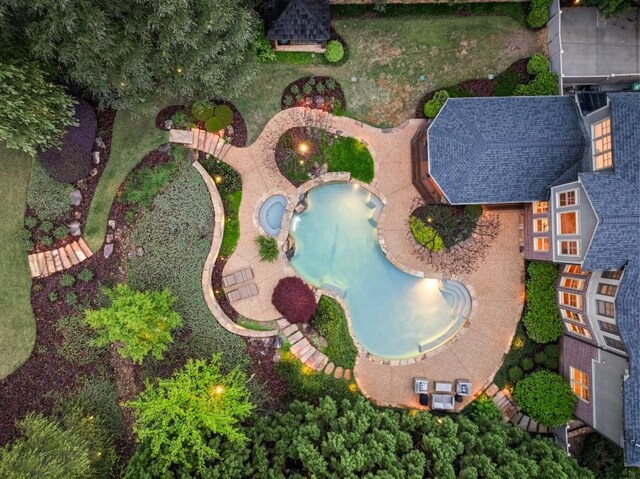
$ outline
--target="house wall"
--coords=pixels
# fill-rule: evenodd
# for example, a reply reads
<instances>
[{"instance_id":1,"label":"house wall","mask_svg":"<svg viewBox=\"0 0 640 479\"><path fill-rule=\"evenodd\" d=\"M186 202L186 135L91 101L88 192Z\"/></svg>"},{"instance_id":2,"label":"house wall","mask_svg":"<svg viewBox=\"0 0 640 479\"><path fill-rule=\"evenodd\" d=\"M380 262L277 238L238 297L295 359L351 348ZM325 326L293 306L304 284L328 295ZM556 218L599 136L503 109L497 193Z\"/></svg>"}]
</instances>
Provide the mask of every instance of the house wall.
<instances>
[{"instance_id":1,"label":"house wall","mask_svg":"<svg viewBox=\"0 0 640 479\"><path fill-rule=\"evenodd\" d=\"M561 371L564 377L570 380L570 368L572 367L580 370L588 375L590 382L589 392L591 400L593 397L593 379L592 364L598 357L598 351L596 347L587 343L566 336L562 338L562 344ZM575 410L575 416L591 426L594 426L593 401L587 402L578 397Z\"/></svg>"},{"instance_id":2,"label":"house wall","mask_svg":"<svg viewBox=\"0 0 640 479\"><path fill-rule=\"evenodd\" d=\"M607 343L606 338L621 341L619 333L613 333L603 327L603 323L616 326L616 317L612 318L598 314L597 303L598 300L614 303L616 296L611 296L598 293L599 285L609 285L617 288L620 284L620 280L605 278L602 277L602 271L595 271L591 276L591 280L588 286L586 294L586 311L595 340L598 347L615 354L621 355L626 357L626 352Z\"/></svg>"},{"instance_id":3,"label":"house wall","mask_svg":"<svg viewBox=\"0 0 640 479\"><path fill-rule=\"evenodd\" d=\"M549 212L539 214L534 212L532 202L524 205L523 233L524 253L525 258L529 260L535 260L552 261L552 254L551 249L546 252L534 250L534 242L536 237L545 237L549 239L551 246L551 237L550 230L546 233L542 233L534 232L533 224L535 219L540 218L545 218L550 222L550 217Z\"/></svg>"}]
</instances>

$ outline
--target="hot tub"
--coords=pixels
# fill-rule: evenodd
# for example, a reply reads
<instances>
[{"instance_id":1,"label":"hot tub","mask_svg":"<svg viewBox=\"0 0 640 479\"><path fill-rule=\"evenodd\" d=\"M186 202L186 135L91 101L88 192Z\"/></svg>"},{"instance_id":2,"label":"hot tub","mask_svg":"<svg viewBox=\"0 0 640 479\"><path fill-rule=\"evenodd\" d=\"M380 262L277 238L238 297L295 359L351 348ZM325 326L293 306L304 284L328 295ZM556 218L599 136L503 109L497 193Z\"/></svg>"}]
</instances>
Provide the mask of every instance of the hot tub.
<instances>
[{"instance_id":1,"label":"hot tub","mask_svg":"<svg viewBox=\"0 0 640 479\"><path fill-rule=\"evenodd\" d=\"M259 212L259 221L266 234L272 237L276 237L280 233L282 220L287 203L285 195L277 194L266 199L261 206Z\"/></svg>"}]
</instances>

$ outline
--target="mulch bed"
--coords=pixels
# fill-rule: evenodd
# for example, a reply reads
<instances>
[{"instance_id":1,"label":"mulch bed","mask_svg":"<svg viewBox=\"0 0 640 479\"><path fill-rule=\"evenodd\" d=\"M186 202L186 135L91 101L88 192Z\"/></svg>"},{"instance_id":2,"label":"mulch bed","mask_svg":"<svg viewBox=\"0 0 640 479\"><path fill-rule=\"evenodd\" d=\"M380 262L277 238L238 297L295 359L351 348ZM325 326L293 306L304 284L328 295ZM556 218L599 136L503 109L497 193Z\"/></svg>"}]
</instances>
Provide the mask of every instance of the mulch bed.
<instances>
[{"instance_id":1,"label":"mulch bed","mask_svg":"<svg viewBox=\"0 0 640 479\"><path fill-rule=\"evenodd\" d=\"M315 76L317 77L303 77L296 80L285 87L281 97L281 109L284 110L288 108L299 107L305 107L325 110L323 111L334 112L334 100L338 100L341 106L341 110L345 111L346 105L346 101L343 89L338 81L334 79L336 85L334 89L330 90L325 86L324 92L320 93L317 89L318 84L326 85L326 81L333 77L323 76ZM313 88L310 93L304 93L303 88L308 81L313 78L317 84ZM291 90L295 85L298 89L299 93L295 95ZM287 106L285 98L291 98L292 102Z\"/></svg>"},{"instance_id":2,"label":"mulch bed","mask_svg":"<svg viewBox=\"0 0 640 479\"><path fill-rule=\"evenodd\" d=\"M246 123L241 113L233 103L225 100L218 99L216 100L211 100L211 103L217 105L223 104L229 106L233 112L233 119L231 125L234 133L230 144L237 147L242 147L246 146L247 140L247 130ZM155 122L156 127L165 131L164 125L166 120L170 120L175 113L182 112L187 116L187 123L193 123L199 128L204 129L204 122L193 119L190 108L185 105L171 105L160 111L156 117Z\"/></svg>"},{"instance_id":3,"label":"mulch bed","mask_svg":"<svg viewBox=\"0 0 640 479\"><path fill-rule=\"evenodd\" d=\"M443 89L447 90L452 89L465 92L466 96L475 97L490 97L495 96L495 86L500 75L498 75L492 80L485 78L467 80L458 84L432 91L424 95L419 101L416 108L415 113L415 118L426 118L424 111L424 105L431 100L436 92ZM503 73L510 72L515 73L520 79L520 83L528 83L532 78L528 73L526 68L529 58L524 58L515 62L506 69Z\"/></svg>"}]
</instances>

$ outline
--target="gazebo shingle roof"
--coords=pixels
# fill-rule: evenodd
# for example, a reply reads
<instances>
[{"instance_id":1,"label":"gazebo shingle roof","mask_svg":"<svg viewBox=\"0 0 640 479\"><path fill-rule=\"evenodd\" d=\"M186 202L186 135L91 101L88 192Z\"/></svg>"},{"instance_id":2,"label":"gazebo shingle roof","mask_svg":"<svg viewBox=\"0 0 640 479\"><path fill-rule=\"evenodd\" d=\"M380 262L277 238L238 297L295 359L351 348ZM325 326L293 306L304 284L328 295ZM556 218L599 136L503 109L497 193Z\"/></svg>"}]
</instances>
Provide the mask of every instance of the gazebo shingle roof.
<instances>
[{"instance_id":1,"label":"gazebo shingle roof","mask_svg":"<svg viewBox=\"0 0 640 479\"><path fill-rule=\"evenodd\" d=\"M331 36L330 25L330 17L329 4L328 0L290 0L285 6L277 18L267 25L267 31L266 35L267 39L282 42L296 41L323 42L329 40Z\"/></svg>"}]
</instances>

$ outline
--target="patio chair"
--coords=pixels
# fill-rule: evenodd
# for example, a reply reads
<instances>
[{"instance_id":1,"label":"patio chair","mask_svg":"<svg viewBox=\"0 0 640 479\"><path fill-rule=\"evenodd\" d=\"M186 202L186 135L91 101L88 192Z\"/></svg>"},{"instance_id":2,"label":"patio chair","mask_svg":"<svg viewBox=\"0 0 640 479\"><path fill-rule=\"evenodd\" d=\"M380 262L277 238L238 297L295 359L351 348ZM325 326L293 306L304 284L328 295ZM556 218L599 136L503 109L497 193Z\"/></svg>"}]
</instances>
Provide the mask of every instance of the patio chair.
<instances>
[{"instance_id":1,"label":"patio chair","mask_svg":"<svg viewBox=\"0 0 640 479\"><path fill-rule=\"evenodd\" d=\"M435 381L434 386L436 392L441 393L451 393L453 390L453 385L451 382L441 381Z\"/></svg>"},{"instance_id":2,"label":"patio chair","mask_svg":"<svg viewBox=\"0 0 640 479\"><path fill-rule=\"evenodd\" d=\"M414 383L414 393L419 394L426 393L428 392L428 388L429 382L427 379L423 378L414 377L413 379Z\"/></svg>"},{"instance_id":3,"label":"patio chair","mask_svg":"<svg viewBox=\"0 0 640 479\"><path fill-rule=\"evenodd\" d=\"M454 410L455 404L455 400L453 395L447 394L431 394L431 410L447 410L449 411Z\"/></svg>"},{"instance_id":4,"label":"patio chair","mask_svg":"<svg viewBox=\"0 0 640 479\"><path fill-rule=\"evenodd\" d=\"M251 268L248 267L241 270L239 270L223 277L222 282L223 288L229 288L243 282L248 281L254 278L254 276Z\"/></svg>"},{"instance_id":5,"label":"patio chair","mask_svg":"<svg viewBox=\"0 0 640 479\"><path fill-rule=\"evenodd\" d=\"M429 403L428 396L427 394L419 394L419 404L422 406L428 406Z\"/></svg>"},{"instance_id":6,"label":"patio chair","mask_svg":"<svg viewBox=\"0 0 640 479\"><path fill-rule=\"evenodd\" d=\"M258 291L257 286L253 283L249 283L234 290L227 293L227 297L231 303L233 302L251 297L257 295Z\"/></svg>"},{"instance_id":7,"label":"patio chair","mask_svg":"<svg viewBox=\"0 0 640 479\"><path fill-rule=\"evenodd\" d=\"M470 381L466 379L456 379L456 394L459 396L470 396L471 394L471 389L472 385Z\"/></svg>"}]
</instances>

